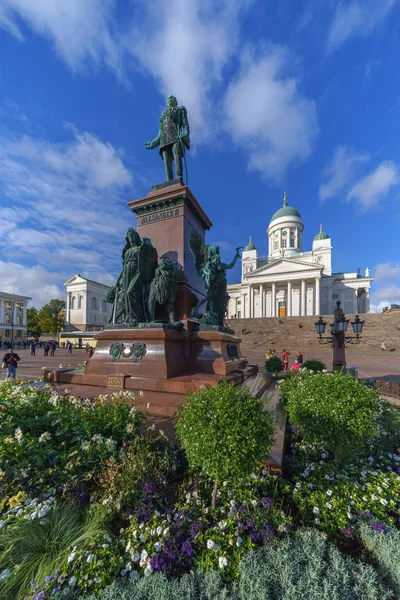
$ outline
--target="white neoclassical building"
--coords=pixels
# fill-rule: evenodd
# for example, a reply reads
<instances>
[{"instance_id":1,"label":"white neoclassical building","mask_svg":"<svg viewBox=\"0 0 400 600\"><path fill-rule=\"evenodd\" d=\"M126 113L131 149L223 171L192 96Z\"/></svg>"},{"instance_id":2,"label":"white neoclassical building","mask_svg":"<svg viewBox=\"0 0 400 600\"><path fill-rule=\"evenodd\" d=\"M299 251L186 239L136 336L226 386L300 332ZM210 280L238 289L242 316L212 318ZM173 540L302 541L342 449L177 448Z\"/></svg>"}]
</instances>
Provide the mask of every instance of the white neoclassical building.
<instances>
[{"instance_id":1,"label":"white neoclassical building","mask_svg":"<svg viewBox=\"0 0 400 600\"><path fill-rule=\"evenodd\" d=\"M260 258L254 244L250 241L242 255L242 277L240 283L228 285L229 300L227 318L255 318L317 315L333 313L339 299L345 314L366 313L370 312L370 287L372 280L368 267L362 277L359 268L356 272L332 273L332 252L331 237L321 229L314 238L311 251L303 251L302 238L304 226L300 213L294 208L288 205L285 192L282 206L272 217L267 231L268 239L268 256Z\"/></svg>"},{"instance_id":2,"label":"white neoclassical building","mask_svg":"<svg viewBox=\"0 0 400 600\"><path fill-rule=\"evenodd\" d=\"M109 287L76 274L74 275L64 283L66 290L66 331L80 330L83 331L89 331L102 329L107 324L112 312L112 305L106 301L106 297Z\"/></svg>"},{"instance_id":3,"label":"white neoclassical building","mask_svg":"<svg viewBox=\"0 0 400 600\"><path fill-rule=\"evenodd\" d=\"M24 340L29 334L27 331L27 304L32 298L10 293L0 292L0 342L18 342Z\"/></svg>"}]
</instances>

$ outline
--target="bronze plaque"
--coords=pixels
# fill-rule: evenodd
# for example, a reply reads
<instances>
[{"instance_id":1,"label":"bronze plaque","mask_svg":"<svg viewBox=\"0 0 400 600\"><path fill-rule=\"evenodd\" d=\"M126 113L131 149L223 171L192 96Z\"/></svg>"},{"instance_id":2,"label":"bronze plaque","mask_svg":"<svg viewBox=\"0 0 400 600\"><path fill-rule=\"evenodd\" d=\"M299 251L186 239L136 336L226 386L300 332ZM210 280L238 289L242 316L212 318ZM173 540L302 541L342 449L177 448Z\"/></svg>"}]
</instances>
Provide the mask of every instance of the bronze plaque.
<instances>
[{"instance_id":1,"label":"bronze plaque","mask_svg":"<svg viewBox=\"0 0 400 600\"><path fill-rule=\"evenodd\" d=\"M113 375L108 377L108 386L109 388L113 388L124 389L124 376L117 376Z\"/></svg>"}]
</instances>

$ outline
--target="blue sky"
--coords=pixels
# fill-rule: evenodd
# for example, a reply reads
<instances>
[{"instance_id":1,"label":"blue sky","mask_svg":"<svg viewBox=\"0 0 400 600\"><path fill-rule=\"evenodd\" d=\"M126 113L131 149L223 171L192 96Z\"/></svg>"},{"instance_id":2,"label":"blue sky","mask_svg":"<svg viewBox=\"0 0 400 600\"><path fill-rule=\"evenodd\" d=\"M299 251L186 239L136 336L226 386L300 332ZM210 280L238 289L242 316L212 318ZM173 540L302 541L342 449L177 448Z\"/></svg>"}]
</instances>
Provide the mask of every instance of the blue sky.
<instances>
[{"instance_id":1,"label":"blue sky","mask_svg":"<svg viewBox=\"0 0 400 600\"><path fill-rule=\"evenodd\" d=\"M33 296L36 307L64 292L62 283L75 272L111 284L120 268L120 254L127 227L135 222L125 202L145 195L153 184L163 181L163 165L157 151L146 151L143 144L157 134L159 115L170 92L188 109L193 147L188 155L190 187L215 226L208 234L208 243L220 243L224 259L232 259L236 245L246 245L250 234L261 255L268 253L266 231L271 215L281 206L284 189L290 203L300 211L305 225L303 248L309 249L321 222L332 238L334 272L369 267L374 277L372 300L376 310L400 299L399 229L400 225L400 4L399 0L169 0L67 0L0 0L0 289ZM231 275L231 281L239 279L239 265Z\"/></svg>"}]
</instances>

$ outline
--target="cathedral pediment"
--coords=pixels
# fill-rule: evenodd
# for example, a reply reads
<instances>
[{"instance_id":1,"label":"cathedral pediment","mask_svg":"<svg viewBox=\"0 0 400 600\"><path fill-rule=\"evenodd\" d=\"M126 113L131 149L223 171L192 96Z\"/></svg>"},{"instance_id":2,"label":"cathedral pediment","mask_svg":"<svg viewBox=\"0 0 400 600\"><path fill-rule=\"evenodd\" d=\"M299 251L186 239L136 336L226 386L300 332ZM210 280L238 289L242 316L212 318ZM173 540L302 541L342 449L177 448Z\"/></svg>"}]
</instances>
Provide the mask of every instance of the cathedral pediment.
<instances>
[{"instance_id":1,"label":"cathedral pediment","mask_svg":"<svg viewBox=\"0 0 400 600\"><path fill-rule=\"evenodd\" d=\"M257 279L261 276L266 275L266 276L275 275L301 273L315 273L316 276L320 274L322 270L322 266L317 264L314 262L309 262L311 263L286 258L282 258L270 262L266 265L263 266L258 269L251 272L246 275L246 279L249 280L254 278Z\"/></svg>"}]
</instances>

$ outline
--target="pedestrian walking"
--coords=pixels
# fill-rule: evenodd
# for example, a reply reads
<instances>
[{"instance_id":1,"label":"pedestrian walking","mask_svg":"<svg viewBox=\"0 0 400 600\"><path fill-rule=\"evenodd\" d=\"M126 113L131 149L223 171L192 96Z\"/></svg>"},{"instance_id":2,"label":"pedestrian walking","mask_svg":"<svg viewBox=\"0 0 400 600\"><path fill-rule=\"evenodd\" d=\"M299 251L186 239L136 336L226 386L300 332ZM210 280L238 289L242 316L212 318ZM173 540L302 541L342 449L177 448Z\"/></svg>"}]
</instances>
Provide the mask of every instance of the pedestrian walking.
<instances>
[{"instance_id":1,"label":"pedestrian walking","mask_svg":"<svg viewBox=\"0 0 400 600\"><path fill-rule=\"evenodd\" d=\"M381 345L381 351L386 351L386 347L385 342L382 342Z\"/></svg>"},{"instance_id":2,"label":"pedestrian walking","mask_svg":"<svg viewBox=\"0 0 400 600\"><path fill-rule=\"evenodd\" d=\"M31 356L35 356L36 355L35 350L36 352L36 346L34 342L32 342L30 348L31 352Z\"/></svg>"},{"instance_id":3,"label":"pedestrian walking","mask_svg":"<svg viewBox=\"0 0 400 600\"><path fill-rule=\"evenodd\" d=\"M16 375L17 364L20 360L20 357L14 351L12 346L10 346L7 353L4 355L3 359L2 366L6 368L6 378L14 379L15 381Z\"/></svg>"},{"instance_id":4,"label":"pedestrian walking","mask_svg":"<svg viewBox=\"0 0 400 600\"><path fill-rule=\"evenodd\" d=\"M51 356L53 357L55 356L56 344L53 342L51 345L50 349L51 351Z\"/></svg>"},{"instance_id":5,"label":"pedestrian walking","mask_svg":"<svg viewBox=\"0 0 400 600\"><path fill-rule=\"evenodd\" d=\"M90 345L88 352L89 358L91 358L94 352L94 348L91 346Z\"/></svg>"},{"instance_id":6,"label":"pedestrian walking","mask_svg":"<svg viewBox=\"0 0 400 600\"><path fill-rule=\"evenodd\" d=\"M303 356L301 352L302 351L297 351L296 360L296 362L300 365L304 364L303 363Z\"/></svg>"},{"instance_id":7,"label":"pedestrian walking","mask_svg":"<svg viewBox=\"0 0 400 600\"><path fill-rule=\"evenodd\" d=\"M283 363L285 373L286 372L288 371L288 367L289 357L290 353L284 349L281 354L282 361Z\"/></svg>"},{"instance_id":8,"label":"pedestrian walking","mask_svg":"<svg viewBox=\"0 0 400 600\"><path fill-rule=\"evenodd\" d=\"M73 347L71 342L70 341L67 345L67 352L68 354L72 354L72 349Z\"/></svg>"}]
</instances>

